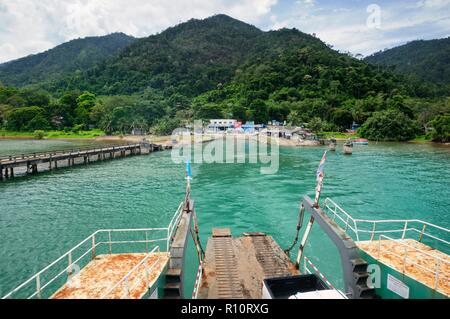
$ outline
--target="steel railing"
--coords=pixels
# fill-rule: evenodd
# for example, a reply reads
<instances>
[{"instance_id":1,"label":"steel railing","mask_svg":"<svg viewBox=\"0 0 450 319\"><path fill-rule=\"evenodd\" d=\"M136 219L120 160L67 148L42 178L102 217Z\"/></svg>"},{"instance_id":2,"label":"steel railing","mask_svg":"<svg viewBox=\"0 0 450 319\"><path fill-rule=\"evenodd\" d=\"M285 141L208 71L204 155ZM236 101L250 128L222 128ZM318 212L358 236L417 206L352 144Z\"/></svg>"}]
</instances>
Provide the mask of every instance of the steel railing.
<instances>
[{"instance_id":1,"label":"steel railing","mask_svg":"<svg viewBox=\"0 0 450 319\"><path fill-rule=\"evenodd\" d=\"M197 299L201 282L202 282L203 270L203 263L201 260L200 262L197 273L193 291L192 294L192 299Z\"/></svg>"},{"instance_id":2,"label":"steel railing","mask_svg":"<svg viewBox=\"0 0 450 319\"><path fill-rule=\"evenodd\" d=\"M445 269L445 265L449 265L450 262L444 259L405 242L397 239L394 239L385 235L380 235L378 243L378 257L380 257L382 252L385 254L391 255L398 258L401 262L400 267L403 269L399 271L404 275L410 275L407 270L407 264L411 265L424 271L431 274L434 278L434 282L433 286L434 290L440 291L440 280L442 279L448 286L448 276L443 269ZM395 252L391 249L387 248L383 250L383 238L387 244L387 241L393 241L403 247L403 255ZM417 255L420 255L419 259L423 261L423 258L430 258L434 260L434 267L432 268L424 266L425 263L416 263ZM411 257L410 251L414 251L415 259Z\"/></svg>"},{"instance_id":3,"label":"steel railing","mask_svg":"<svg viewBox=\"0 0 450 319\"><path fill-rule=\"evenodd\" d=\"M373 240L377 235L388 234L398 234L400 239L411 238L407 236L410 231L418 234L417 240L421 242L424 237L432 239L446 245L450 245L449 239L450 235L450 230L440 226L431 223L416 219L401 219L379 220L357 219L354 218L331 199L327 198L324 203L324 212L340 226L344 229L347 234L357 241L362 240L364 235L366 240Z\"/></svg>"},{"instance_id":4,"label":"steel railing","mask_svg":"<svg viewBox=\"0 0 450 319\"><path fill-rule=\"evenodd\" d=\"M324 282L327 285L329 289L335 290L342 296L346 299L348 299L348 295L347 297L343 292L338 289L336 289L333 285L322 273L310 260L310 259L305 256L303 258L303 273L306 274L312 274L313 272L317 274ZM313 269L314 270L309 269L308 265Z\"/></svg>"},{"instance_id":5,"label":"steel railing","mask_svg":"<svg viewBox=\"0 0 450 319\"><path fill-rule=\"evenodd\" d=\"M19 293L25 294L25 297L20 297L23 299L42 298L45 289L51 290L55 288L53 284L58 280L64 280L64 274L69 281L72 277L73 273L75 267L79 267L78 263L86 262L85 257L90 256L92 257L86 261L88 262L96 257L97 250L101 247L105 247L106 253L113 254L113 246L122 245L128 245L127 251L142 252L143 248L135 247L139 244L144 246L147 254L150 250L150 245L156 245L157 243L164 242L168 252L182 212L183 201L178 207L167 228L115 229L104 229L98 230L82 241L17 287L1 298L3 299L12 298ZM113 234L123 233L127 235L127 238L113 240ZM139 239L130 238L132 234L140 233ZM160 237L153 238L149 238L149 234L154 236L160 234ZM46 275L51 277L44 281ZM53 293L46 293L50 297ZM130 245L136 248L131 249ZM34 288L29 286L33 284Z\"/></svg>"},{"instance_id":6,"label":"steel railing","mask_svg":"<svg viewBox=\"0 0 450 319\"><path fill-rule=\"evenodd\" d=\"M158 254L155 262L148 268L148 259L152 256L151 254L156 252L160 252L159 246L156 246L137 264L126 274L116 283L102 295L101 299L109 298L107 297L116 290L122 285L124 286L125 293L121 295L129 300L132 291L140 285L145 279L145 286L147 290L151 288L149 277L152 270L157 266L159 261L161 257ZM139 277L131 287L130 285L130 276L138 270L142 265L144 268L144 278Z\"/></svg>"}]
</instances>

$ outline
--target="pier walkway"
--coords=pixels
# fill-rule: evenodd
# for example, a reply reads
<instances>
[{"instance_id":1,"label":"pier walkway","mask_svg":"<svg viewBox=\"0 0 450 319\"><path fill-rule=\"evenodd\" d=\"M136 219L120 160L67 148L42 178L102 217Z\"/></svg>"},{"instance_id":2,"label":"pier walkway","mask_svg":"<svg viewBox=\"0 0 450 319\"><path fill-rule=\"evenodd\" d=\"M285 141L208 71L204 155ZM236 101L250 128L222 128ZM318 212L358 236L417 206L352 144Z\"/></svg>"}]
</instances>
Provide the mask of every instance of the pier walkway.
<instances>
[{"instance_id":1,"label":"pier walkway","mask_svg":"<svg viewBox=\"0 0 450 319\"><path fill-rule=\"evenodd\" d=\"M0 157L0 181L14 177L16 168L24 173L29 174L34 174L38 173L38 164L42 168L50 170L56 169L60 165L68 167L78 164L88 164L94 161L99 161L118 158L133 155L148 154L155 151L160 151L168 148L161 145L149 143L137 143L132 144L98 147L92 147L84 149L52 151L39 153L13 155Z\"/></svg>"}]
</instances>

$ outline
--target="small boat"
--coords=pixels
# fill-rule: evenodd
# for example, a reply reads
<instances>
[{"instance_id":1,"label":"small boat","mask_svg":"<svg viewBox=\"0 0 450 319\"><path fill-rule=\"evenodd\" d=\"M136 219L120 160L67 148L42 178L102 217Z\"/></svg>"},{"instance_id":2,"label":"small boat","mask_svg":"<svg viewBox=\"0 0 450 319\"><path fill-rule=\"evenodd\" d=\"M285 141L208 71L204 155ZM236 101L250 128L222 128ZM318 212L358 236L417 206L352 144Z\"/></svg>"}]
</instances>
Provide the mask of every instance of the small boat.
<instances>
[{"instance_id":1,"label":"small boat","mask_svg":"<svg viewBox=\"0 0 450 319\"><path fill-rule=\"evenodd\" d=\"M336 150L336 146L337 144L336 139L333 138L329 140L329 142L328 147L330 151L334 151Z\"/></svg>"},{"instance_id":2,"label":"small boat","mask_svg":"<svg viewBox=\"0 0 450 319\"><path fill-rule=\"evenodd\" d=\"M351 155L353 150L353 143L349 138L343 146L343 154L346 155Z\"/></svg>"},{"instance_id":3,"label":"small boat","mask_svg":"<svg viewBox=\"0 0 450 319\"><path fill-rule=\"evenodd\" d=\"M369 143L370 142L366 139L360 138L356 139L353 142L354 145L368 145Z\"/></svg>"}]
</instances>

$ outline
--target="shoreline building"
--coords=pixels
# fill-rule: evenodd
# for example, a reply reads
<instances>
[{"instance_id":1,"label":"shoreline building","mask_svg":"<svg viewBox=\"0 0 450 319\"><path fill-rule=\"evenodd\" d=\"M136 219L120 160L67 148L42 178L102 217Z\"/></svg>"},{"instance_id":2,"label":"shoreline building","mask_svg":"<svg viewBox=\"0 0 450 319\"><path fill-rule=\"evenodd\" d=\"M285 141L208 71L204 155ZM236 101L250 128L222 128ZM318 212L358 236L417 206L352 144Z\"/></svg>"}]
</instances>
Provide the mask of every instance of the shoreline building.
<instances>
[{"instance_id":1,"label":"shoreline building","mask_svg":"<svg viewBox=\"0 0 450 319\"><path fill-rule=\"evenodd\" d=\"M210 132L218 133L219 132L225 132L229 129L233 129L237 123L237 120L233 119L211 119L209 125L208 123L207 130Z\"/></svg>"}]
</instances>

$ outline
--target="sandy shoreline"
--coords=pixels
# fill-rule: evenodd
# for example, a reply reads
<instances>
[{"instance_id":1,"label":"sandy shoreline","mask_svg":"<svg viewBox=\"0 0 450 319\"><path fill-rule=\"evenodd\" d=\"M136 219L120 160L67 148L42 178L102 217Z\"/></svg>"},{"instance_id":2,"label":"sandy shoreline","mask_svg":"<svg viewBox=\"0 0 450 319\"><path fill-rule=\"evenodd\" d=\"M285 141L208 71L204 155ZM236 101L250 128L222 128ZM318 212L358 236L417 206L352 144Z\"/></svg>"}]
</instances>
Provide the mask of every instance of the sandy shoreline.
<instances>
[{"instance_id":1,"label":"sandy shoreline","mask_svg":"<svg viewBox=\"0 0 450 319\"><path fill-rule=\"evenodd\" d=\"M182 145L186 143L181 136L175 141L172 140L172 136L161 136L149 135L143 136L128 135L124 136L103 136L92 138L62 138L42 139L45 140L51 140L73 142L82 142L117 143L117 144L124 143L140 143L144 138L148 141L155 144L159 144L164 147L169 146L173 147ZM204 134L199 142L199 136L191 136L191 144L199 143L206 143L216 139L232 136L235 138L244 139L256 138L256 135L242 134ZM286 147L301 147L303 146L308 147L321 146L318 141L304 140L305 141L290 140L283 138L275 138L278 145ZM37 140L30 136L0 136L0 140ZM431 141L407 141L399 143L430 144L441 146L450 146L450 143L439 143ZM345 142L348 138L335 138L337 142ZM272 137L267 137L267 143L270 143ZM368 143L376 143L375 141L371 141ZM264 141L261 138L260 141Z\"/></svg>"}]
</instances>

